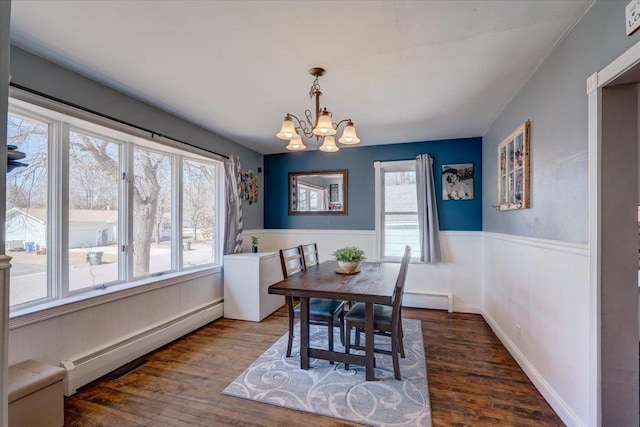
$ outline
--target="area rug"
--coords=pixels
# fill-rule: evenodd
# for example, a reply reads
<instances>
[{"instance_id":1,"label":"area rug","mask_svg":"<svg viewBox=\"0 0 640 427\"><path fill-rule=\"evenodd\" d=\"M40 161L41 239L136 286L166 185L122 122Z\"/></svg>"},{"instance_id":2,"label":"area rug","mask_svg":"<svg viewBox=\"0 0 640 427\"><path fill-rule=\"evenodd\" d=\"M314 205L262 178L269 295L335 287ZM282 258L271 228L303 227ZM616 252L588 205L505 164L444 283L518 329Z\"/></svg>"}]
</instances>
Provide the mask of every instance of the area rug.
<instances>
[{"instance_id":1,"label":"area rug","mask_svg":"<svg viewBox=\"0 0 640 427\"><path fill-rule=\"evenodd\" d=\"M296 327L292 357L286 358L287 334L282 337L224 390L224 394L374 426L431 426L431 416L422 333L420 321L405 319L403 323L406 359L400 358L401 381L395 381L391 356L376 354L375 381L365 381L365 367L351 365L347 372L342 363L331 365L328 361L310 358L310 369L302 370L299 366L299 323ZM319 348L327 348L327 328L320 326L310 326L311 346ZM390 346L388 338L376 336L376 347ZM335 351L344 351L336 327L335 340Z\"/></svg>"}]
</instances>

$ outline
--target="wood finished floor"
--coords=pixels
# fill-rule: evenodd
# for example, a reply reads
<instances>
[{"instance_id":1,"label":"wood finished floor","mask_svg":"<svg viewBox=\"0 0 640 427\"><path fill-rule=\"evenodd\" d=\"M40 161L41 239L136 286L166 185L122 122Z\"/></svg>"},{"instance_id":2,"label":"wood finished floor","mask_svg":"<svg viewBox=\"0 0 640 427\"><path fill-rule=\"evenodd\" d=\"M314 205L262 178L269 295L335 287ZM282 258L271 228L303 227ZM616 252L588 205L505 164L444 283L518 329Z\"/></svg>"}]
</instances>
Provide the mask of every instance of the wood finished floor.
<instances>
[{"instance_id":1,"label":"wood finished floor","mask_svg":"<svg viewBox=\"0 0 640 427\"><path fill-rule=\"evenodd\" d=\"M223 395L222 390L281 336L287 331L287 314L284 307L260 323L220 319L144 357L147 363L118 378L109 375L80 389L74 396L65 399L65 426L276 426L353 426L357 424ZM562 422L531 383L491 330L481 316L477 315L418 309L403 309L403 317L421 320L424 340L433 426L563 426Z\"/></svg>"}]
</instances>

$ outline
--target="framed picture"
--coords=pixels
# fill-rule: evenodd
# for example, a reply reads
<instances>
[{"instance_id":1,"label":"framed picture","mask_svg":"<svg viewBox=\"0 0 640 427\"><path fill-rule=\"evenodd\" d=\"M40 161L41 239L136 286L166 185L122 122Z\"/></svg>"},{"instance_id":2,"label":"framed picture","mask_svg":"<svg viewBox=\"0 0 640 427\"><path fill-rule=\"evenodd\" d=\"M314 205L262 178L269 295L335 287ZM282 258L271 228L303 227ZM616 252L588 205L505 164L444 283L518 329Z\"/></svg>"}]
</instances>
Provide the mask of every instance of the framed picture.
<instances>
[{"instance_id":1,"label":"framed picture","mask_svg":"<svg viewBox=\"0 0 640 427\"><path fill-rule=\"evenodd\" d=\"M472 163L466 163L464 164L451 164L442 166L442 178L443 200L470 200L474 199L474 177L473 172L474 168Z\"/></svg>"},{"instance_id":2,"label":"framed picture","mask_svg":"<svg viewBox=\"0 0 640 427\"><path fill-rule=\"evenodd\" d=\"M499 144L497 149L498 163L498 205L494 207L499 211L523 209L530 207L530 182L529 163L530 131L530 122L526 121L521 125L504 140Z\"/></svg>"},{"instance_id":3,"label":"framed picture","mask_svg":"<svg viewBox=\"0 0 640 427\"><path fill-rule=\"evenodd\" d=\"M339 194L339 185L337 184L331 184L329 185L330 197L330 202L338 202L340 201Z\"/></svg>"}]
</instances>

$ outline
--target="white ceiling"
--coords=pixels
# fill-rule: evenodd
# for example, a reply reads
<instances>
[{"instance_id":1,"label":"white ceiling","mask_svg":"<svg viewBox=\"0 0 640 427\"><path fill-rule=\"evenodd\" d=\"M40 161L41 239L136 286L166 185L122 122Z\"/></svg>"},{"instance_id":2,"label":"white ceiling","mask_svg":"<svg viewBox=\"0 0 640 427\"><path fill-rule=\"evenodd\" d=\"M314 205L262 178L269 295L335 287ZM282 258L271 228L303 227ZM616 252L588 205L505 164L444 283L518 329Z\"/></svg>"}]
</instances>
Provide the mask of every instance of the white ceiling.
<instances>
[{"instance_id":1,"label":"white ceiling","mask_svg":"<svg viewBox=\"0 0 640 427\"><path fill-rule=\"evenodd\" d=\"M328 71L320 80L323 93L322 102L333 114L334 122L347 117L353 119L363 145L409 142L483 135L497 116L566 33L592 4L593 0L465 1L144 1L12 1L11 32L12 43L179 116L264 154L284 152L285 142L274 137L287 111L301 117L314 106L307 93L313 80L307 69L319 65ZM309 142L310 148L317 149L317 142Z\"/></svg>"}]
</instances>

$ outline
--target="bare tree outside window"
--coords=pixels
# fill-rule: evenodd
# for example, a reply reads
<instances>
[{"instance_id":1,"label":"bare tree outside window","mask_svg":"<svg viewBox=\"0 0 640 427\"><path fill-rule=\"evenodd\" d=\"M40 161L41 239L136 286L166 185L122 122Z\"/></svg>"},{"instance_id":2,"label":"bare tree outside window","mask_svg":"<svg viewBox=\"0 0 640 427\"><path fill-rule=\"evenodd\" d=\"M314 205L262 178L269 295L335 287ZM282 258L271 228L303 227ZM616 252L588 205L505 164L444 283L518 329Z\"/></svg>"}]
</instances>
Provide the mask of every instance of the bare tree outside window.
<instances>
[{"instance_id":1,"label":"bare tree outside window","mask_svg":"<svg viewBox=\"0 0 640 427\"><path fill-rule=\"evenodd\" d=\"M157 221L158 208L160 201L164 199L166 203L171 203L171 182L172 178L171 159L169 155L136 148L134 152L134 214L134 242L133 246L134 256L134 275L138 276L150 273L169 271L171 267L171 223L161 221L159 235L155 236L161 241L155 244L152 255L152 237Z\"/></svg>"},{"instance_id":2,"label":"bare tree outside window","mask_svg":"<svg viewBox=\"0 0 640 427\"><path fill-rule=\"evenodd\" d=\"M47 272L47 235L48 223L47 219L48 203L47 199L49 124L9 113L7 123L7 144L17 146L17 150L26 154L26 158L19 160L29 166L16 168L7 174L6 193L6 225L5 248L12 257L10 300L10 305L22 304L49 296Z\"/></svg>"},{"instance_id":3,"label":"bare tree outside window","mask_svg":"<svg viewBox=\"0 0 640 427\"><path fill-rule=\"evenodd\" d=\"M69 239L68 243L69 275L69 290L73 291L87 287L100 287L107 283L118 280L118 243L119 157L120 146L116 143L77 131L71 131L70 136L69 163Z\"/></svg>"},{"instance_id":4,"label":"bare tree outside window","mask_svg":"<svg viewBox=\"0 0 640 427\"><path fill-rule=\"evenodd\" d=\"M192 266L212 263L215 259L215 247L213 239L215 225L214 221L216 192L215 191L215 180L216 172L215 165L198 162L191 160L183 160L183 236L186 240L183 246L183 266Z\"/></svg>"}]
</instances>

